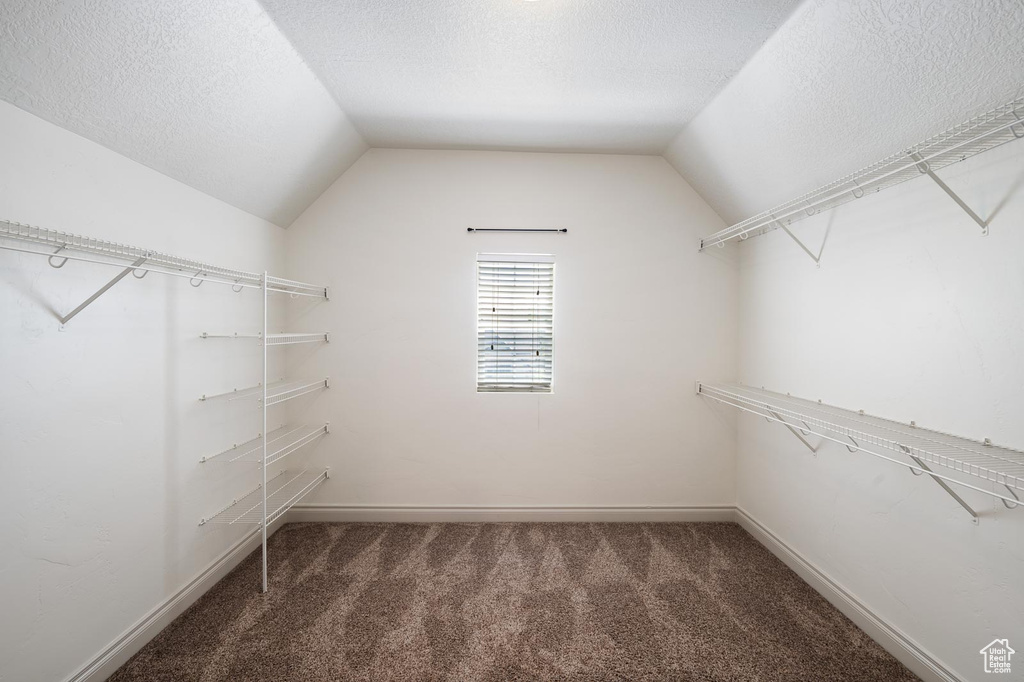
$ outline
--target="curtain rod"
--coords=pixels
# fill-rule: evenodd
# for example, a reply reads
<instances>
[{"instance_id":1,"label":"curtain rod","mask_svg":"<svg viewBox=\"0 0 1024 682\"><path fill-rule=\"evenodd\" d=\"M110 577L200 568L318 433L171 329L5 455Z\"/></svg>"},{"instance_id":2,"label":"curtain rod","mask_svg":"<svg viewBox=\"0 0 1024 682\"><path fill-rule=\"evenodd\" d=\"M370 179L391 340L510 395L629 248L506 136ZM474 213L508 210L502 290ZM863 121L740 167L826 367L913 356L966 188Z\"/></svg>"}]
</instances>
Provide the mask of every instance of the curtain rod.
<instances>
[{"instance_id":1,"label":"curtain rod","mask_svg":"<svg viewBox=\"0 0 1024 682\"><path fill-rule=\"evenodd\" d=\"M542 229L520 228L467 228L467 232L524 232L531 233L535 232L540 233L567 233L567 228L555 229Z\"/></svg>"}]
</instances>

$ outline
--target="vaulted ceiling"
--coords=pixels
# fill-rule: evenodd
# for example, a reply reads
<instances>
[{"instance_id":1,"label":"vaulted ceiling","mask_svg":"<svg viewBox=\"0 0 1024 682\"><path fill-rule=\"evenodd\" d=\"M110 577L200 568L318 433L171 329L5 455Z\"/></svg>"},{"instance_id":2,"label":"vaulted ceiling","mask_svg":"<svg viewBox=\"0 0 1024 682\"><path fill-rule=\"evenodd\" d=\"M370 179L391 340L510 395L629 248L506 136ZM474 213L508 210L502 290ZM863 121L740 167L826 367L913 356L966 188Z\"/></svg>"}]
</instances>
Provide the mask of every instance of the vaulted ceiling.
<instances>
[{"instance_id":1,"label":"vaulted ceiling","mask_svg":"<svg viewBox=\"0 0 1024 682\"><path fill-rule=\"evenodd\" d=\"M0 0L0 98L259 217L286 227L370 146L664 154L720 215L731 221L761 210L880 158L1019 94L1024 60L1024 3L1018 0L388 0Z\"/></svg>"},{"instance_id":2,"label":"vaulted ceiling","mask_svg":"<svg viewBox=\"0 0 1024 682\"><path fill-rule=\"evenodd\" d=\"M286 227L369 146L660 153L690 119L723 87L798 4L796 0L419 0L219 0L5 0L0 3L0 93L2 99L257 216Z\"/></svg>"},{"instance_id":3,"label":"vaulted ceiling","mask_svg":"<svg viewBox=\"0 0 1024 682\"><path fill-rule=\"evenodd\" d=\"M715 95L783 21L797 3L793 0L479 0L261 0L268 12L372 146L513 149L660 153L688 120Z\"/></svg>"}]
</instances>

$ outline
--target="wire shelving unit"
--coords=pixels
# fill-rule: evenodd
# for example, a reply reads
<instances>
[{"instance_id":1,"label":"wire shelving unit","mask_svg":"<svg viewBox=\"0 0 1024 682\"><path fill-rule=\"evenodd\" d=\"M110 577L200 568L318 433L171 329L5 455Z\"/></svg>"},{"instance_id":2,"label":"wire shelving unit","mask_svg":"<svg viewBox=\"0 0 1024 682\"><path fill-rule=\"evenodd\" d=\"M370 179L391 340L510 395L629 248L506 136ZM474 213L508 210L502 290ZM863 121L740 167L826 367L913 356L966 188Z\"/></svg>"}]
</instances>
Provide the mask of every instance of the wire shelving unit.
<instances>
[{"instance_id":1,"label":"wire shelving unit","mask_svg":"<svg viewBox=\"0 0 1024 682\"><path fill-rule=\"evenodd\" d=\"M1024 97L1020 97L964 122L909 148L797 198L751 217L702 239L699 250L724 245L727 241L761 235L779 228L787 230L792 223L923 175L929 176L987 233L987 223L972 210L936 175L936 171L1016 139L1024 138Z\"/></svg>"},{"instance_id":2,"label":"wire shelving unit","mask_svg":"<svg viewBox=\"0 0 1024 682\"><path fill-rule=\"evenodd\" d=\"M697 393L705 397L784 425L812 451L817 452L804 437L811 434L842 445L852 452L860 451L908 467L916 475L927 474L941 486L977 520L977 514L949 487L950 483L1000 498L1008 508L1016 507L1024 490L1024 452L1006 447L922 428L913 423L906 424L805 399L740 385L697 383Z\"/></svg>"},{"instance_id":3,"label":"wire shelving unit","mask_svg":"<svg viewBox=\"0 0 1024 682\"><path fill-rule=\"evenodd\" d=\"M201 334L202 338L256 338L262 348L262 378L256 386L200 397L200 401L256 399L262 413L262 428L257 438L202 460L240 461L257 462L261 468L262 482L258 488L200 523L256 524L262 533L262 590L267 591L267 527L282 516L293 504L329 477L327 470L279 474L268 480L268 467L318 440L329 432L329 425L285 426L268 433L268 411L270 407L328 388L330 379L278 381L268 384L268 347L330 342L328 332L269 333L269 295L280 293L292 298L305 297L329 301L328 287L259 273L237 270L157 251L0 219L0 249L45 256L50 266L60 270L70 261L88 262L121 268L121 272L68 314L59 317L61 328L127 275L140 279L153 272L187 279L195 289L207 282L230 285L235 292L256 288L262 292L262 330L253 334Z\"/></svg>"},{"instance_id":4,"label":"wire shelving unit","mask_svg":"<svg viewBox=\"0 0 1024 682\"><path fill-rule=\"evenodd\" d=\"M255 524L261 534L262 560L262 591L268 591L268 567L267 528L278 519L295 503L329 477L329 470L305 470L298 473L282 472L268 479L268 468L329 433L329 424L315 425L286 425L268 432L269 409L273 406L329 388L329 378L314 380L279 380L268 384L268 348L274 346L329 342L328 332L302 333L269 333L269 295L272 289L296 295L315 295L316 291L327 301L328 288L272 277L264 272L260 280L263 293L263 322L261 331L251 334L201 334L203 339L257 339L262 349L262 380L255 386L200 397L201 401L220 399L228 400L257 399L261 411L262 429L256 438L201 461L256 462L261 468L262 482L258 487L210 517L200 520L200 526L210 523Z\"/></svg>"}]
</instances>

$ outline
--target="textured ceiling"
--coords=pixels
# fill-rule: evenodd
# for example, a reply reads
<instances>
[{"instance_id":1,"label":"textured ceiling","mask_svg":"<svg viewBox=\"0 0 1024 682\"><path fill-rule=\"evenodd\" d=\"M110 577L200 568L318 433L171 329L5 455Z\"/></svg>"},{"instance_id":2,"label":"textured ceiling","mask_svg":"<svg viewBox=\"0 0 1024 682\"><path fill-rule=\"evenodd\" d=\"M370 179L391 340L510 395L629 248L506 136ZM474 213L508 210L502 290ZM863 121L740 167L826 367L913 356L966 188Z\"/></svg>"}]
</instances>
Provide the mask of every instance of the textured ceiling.
<instances>
[{"instance_id":1,"label":"textured ceiling","mask_svg":"<svg viewBox=\"0 0 1024 682\"><path fill-rule=\"evenodd\" d=\"M246 211L285 227L365 150L365 144L341 110L255 0L1 0L0 5L0 98Z\"/></svg>"},{"instance_id":2,"label":"textured ceiling","mask_svg":"<svg viewBox=\"0 0 1024 682\"><path fill-rule=\"evenodd\" d=\"M455 147L660 153L679 130L740 68L798 4L792 0L518 0L261 0L272 18L316 72L371 145L391 147Z\"/></svg>"},{"instance_id":3,"label":"textured ceiling","mask_svg":"<svg viewBox=\"0 0 1024 682\"><path fill-rule=\"evenodd\" d=\"M286 227L370 145L396 147L436 147L661 153L672 139L666 156L724 218L734 221L841 176L1014 95L1024 81L1024 2L1017 0L807 0L792 13L796 0L293 0L161 0L0 0L0 98L255 215Z\"/></svg>"},{"instance_id":4,"label":"textured ceiling","mask_svg":"<svg viewBox=\"0 0 1024 682\"><path fill-rule=\"evenodd\" d=\"M1012 0L808 0L794 14L707 107L688 124L664 155L725 220L732 223L775 206L852 172L1014 97L1024 84L1024 1Z\"/></svg>"}]
</instances>

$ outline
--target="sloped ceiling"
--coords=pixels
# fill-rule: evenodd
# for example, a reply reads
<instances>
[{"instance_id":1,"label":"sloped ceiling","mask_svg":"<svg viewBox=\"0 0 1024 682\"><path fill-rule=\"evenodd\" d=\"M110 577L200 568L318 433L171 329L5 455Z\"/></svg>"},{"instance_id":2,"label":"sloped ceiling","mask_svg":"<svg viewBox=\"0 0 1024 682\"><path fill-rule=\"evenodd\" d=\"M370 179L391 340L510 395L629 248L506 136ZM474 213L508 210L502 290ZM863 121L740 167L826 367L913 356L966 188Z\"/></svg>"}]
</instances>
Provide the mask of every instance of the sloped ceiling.
<instances>
[{"instance_id":1,"label":"sloped ceiling","mask_svg":"<svg viewBox=\"0 0 1024 682\"><path fill-rule=\"evenodd\" d=\"M660 154L685 123L733 76L797 5L797 0L494 0L261 0L267 11L316 72L372 146L405 147L515 149L547 151L598 151Z\"/></svg>"},{"instance_id":2,"label":"sloped ceiling","mask_svg":"<svg viewBox=\"0 0 1024 682\"><path fill-rule=\"evenodd\" d=\"M286 227L366 149L365 141L255 0L5 0L0 3L0 98L246 211Z\"/></svg>"},{"instance_id":3,"label":"sloped ceiling","mask_svg":"<svg viewBox=\"0 0 1024 682\"><path fill-rule=\"evenodd\" d=\"M808 0L720 0L288 0L44 0L0 1L0 98L257 216L286 227L369 146L663 153L724 218L731 222L812 189L1008 98L1024 83L1024 3L1017 0Z\"/></svg>"},{"instance_id":4,"label":"sloped ceiling","mask_svg":"<svg viewBox=\"0 0 1024 682\"><path fill-rule=\"evenodd\" d=\"M799 0L546 0L267 0L264 7L256 0L3 0L0 4L0 98L237 207L286 227L369 146L515 149L658 153L761 45Z\"/></svg>"},{"instance_id":5,"label":"sloped ceiling","mask_svg":"<svg viewBox=\"0 0 1024 682\"><path fill-rule=\"evenodd\" d=\"M1007 0L807 0L728 85L686 126L664 155L728 223L734 223L796 197L857 170L1024 93L1024 1Z\"/></svg>"}]
</instances>

